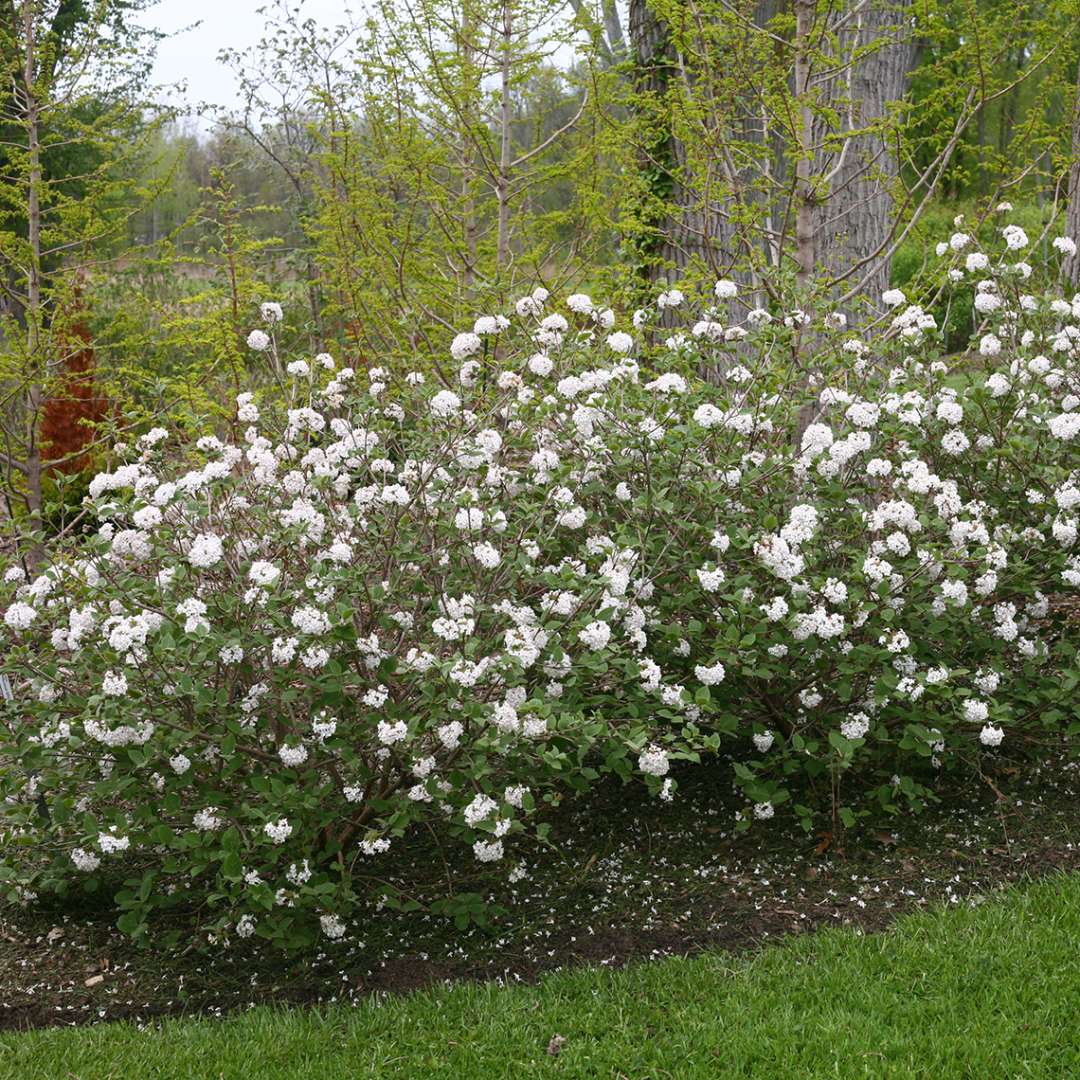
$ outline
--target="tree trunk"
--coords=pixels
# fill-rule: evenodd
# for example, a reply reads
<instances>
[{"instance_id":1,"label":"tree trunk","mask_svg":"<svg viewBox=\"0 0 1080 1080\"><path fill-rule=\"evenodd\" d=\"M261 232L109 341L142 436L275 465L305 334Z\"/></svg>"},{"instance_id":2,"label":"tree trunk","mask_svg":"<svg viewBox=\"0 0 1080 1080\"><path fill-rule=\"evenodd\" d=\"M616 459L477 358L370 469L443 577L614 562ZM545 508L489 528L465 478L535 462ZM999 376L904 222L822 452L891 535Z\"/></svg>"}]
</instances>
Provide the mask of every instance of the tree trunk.
<instances>
[{"instance_id":1,"label":"tree trunk","mask_svg":"<svg viewBox=\"0 0 1080 1080\"><path fill-rule=\"evenodd\" d=\"M830 95L844 113L850 110L850 131L878 128L846 138L833 167L836 171L822 197L817 228L817 252L830 277L842 280L845 288L863 280L862 292L876 304L889 285L890 261L885 255L894 224L893 190L898 176L898 162L881 124L887 116L889 105L904 95L915 51L902 23L910 0L868 0L853 26L842 35L841 48L864 48L880 43L850 68L849 86L831 87Z\"/></svg>"},{"instance_id":2,"label":"tree trunk","mask_svg":"<svg viewBox=\"0 0 1080 1080\"><path fill-rule=\"evenodd\" d=\"M47 372L41 352L42 298L41 291L41 212L40 201L42 178L39 107L35 82L35 0L23 0L24 61L22 75L22 88L28 150L27 201L28 240L27 291L26 309L28 382L27 393L27 447L25 467L30 530L33 535L28 561L34 567L44 560L44 550L41 540L43 525L42 479L43 465L38 429L44 394L42 385Z\"/></svg>"},{"instance_id":3,"label":"tree trunk","mask_svg":"<svg viewBox=\"0 0 1080 1080\"><path fill-rule=\"evenodd\" d=\"M1068 199L1065 228L1065 234L1080 245L1080 71L1077 78L1078 89L1072 119L1071 159L1068 180ZM1063 273L1066 284L1075 289L1080 287L1080 253L1066 258L1063 263Z\"/></svg>"},{"instance_id":4,"label":"tree trunk","mask_svg":"<svg viewBox=\"0 0 1080 1080\"><path fill-rule=\"evenodd\" d=\"M475 282L478 242L478 229L474 188L477 165L472 131L468 130L470 118L461 121L461 191L462 267L460 278L466 304ZM462 5L460 20L460 54L463 68L470 72L475 62L472 34L476 31L470 4L468 0ZM470 93L469 104L474 104Z\"/></svg>"},{"instance_id":5,"label":"tree trunk","mask_svg":"<svg viewBox=\"0 0 1080 1080\"><path fill-rule=\"evenodd\" d=\"M649 99L650 120L656 125L657 136L642 155L641 169L654 177L652 195L665 204L665 210L644 223L653 234L642 239L648 249L643 270L650 281L676 281L691 263L700 262L715 271L723 256L717 256L730 242L730 229L723 217L706 206L690 170L685 145L672 131L665 100L676 73L676 58L666 24L650 7L647 0L629 0L629 33L636 72L636 90Z\"/></svg>"},{"instance_id":6,"label":"tree trunk","mask_svg":"<svg viewBox=\"0 0 1080 1080\"><path fill-rule=\"evenodd\" d=\"M810 100L810 41L815 18L816 0L795 0L796 16L794 75L794 90L799 103L798 144L795 148L796 160L795 164L796 282L801 291L809 288L816 262L815 193L813 180L814 162L814 116Z\"/></svg>"},{"instance_id":7,"label":"tree trunk","mask_svg":"<svg viewBox=\"0 0 1080 1080\"><path fill-rule=\"evenodd\" d=\"M500 63L500 154L496 185L498 211L497 232L496 271L500 278L509 264L510 250L509 244L511 148L511 53L513 41L513 13L512 0L502 0L502 45Z\"/></svg>"}]
</instances>

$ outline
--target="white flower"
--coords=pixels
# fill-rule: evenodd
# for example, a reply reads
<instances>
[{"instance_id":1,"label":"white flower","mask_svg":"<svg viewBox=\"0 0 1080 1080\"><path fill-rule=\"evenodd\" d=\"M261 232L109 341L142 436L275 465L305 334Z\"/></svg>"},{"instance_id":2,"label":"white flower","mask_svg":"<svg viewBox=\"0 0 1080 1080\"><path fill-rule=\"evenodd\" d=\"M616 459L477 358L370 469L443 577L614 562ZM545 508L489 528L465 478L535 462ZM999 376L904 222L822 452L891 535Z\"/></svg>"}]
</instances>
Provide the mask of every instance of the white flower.
<instances>
[{"instance_id":1,"label":"white flower","mask_svg":"<svg viewBox=\"0 0 1080 1080\"><path fill-rule=\"evenodd\" d=\"M320 646L311 645L300 653L300 663L311 671L319 671L320 667L325 667L329 662L330 656L329 649L325 649Z\"/></svg>"},{"instance_id":2,"label":"white flower","mask_svg":"<svg viewBox=\"0 0 1080 1080\"><path fill-rule=\"evenodd\" d=\"M374 709L380 708L385 704L389 697L389 691L385 686L380 685L366 691L362 697L363 703Z\"/></svg>"},{"instance_id":3,"label":"white flower","mask_svg":"<svg viewBox=\"0 0 1080 1080\"><path fill-rule=\"evenodd\" d=\"M1054 239L1051 246L1057 251L1067 257L1075 256L1077 252L1077 246L1074 240L1066 236L1062 236Z\"/></svg>"},{"instance_id":4,"label":"white flower","mask_svg":"<svg viewBox=\"0 0 1080 1080\"><path fill-rule=\"evenodd\" d=\"M1027 235L1023 229L1016 225L1008 225L1003 228L1002 233L1009 250L1018 250L1027 246L1029 242Z\"/></svg>"},{"instance_id":5,"label":"white flower","mask_svg":"<svg viewBox=\"0 0 1080 1080\"><path fill-rule=\"evenodd\" d=\"M328 718L324 712L321 712L313 718L312 725L312 730L315 737L322 743L335 734L337 727L337 721L333 718Z\"/></svg>"},{"instance_id":6,"label":"white flower","mask_svg":"<svg viewBox=\"0 0 1080 1080\"><path fill-rule=\"evenodd\" d=\"M738 292L735 282L728 279L719 279L714 286L714 294L719 299L730 299L735 297Z\"/></svg>"},{"instance_id":7,"label":"white flower","mask_svg":"<svg viewBox=\"0 0 1080 1080\"><path fill-rule=\"evenodd\" d=\"M609 335L606 340L608 347L614 352L625 355L632 351L634 345L633 338L628 334L624 332L616 332Z\"/></svg>"},{"instance_id":8,"label":"white flower","mask_svg":"<svg viewBox=\"0 0 1080 1080\"><path fill-rule=\"evenodd\" d=\"M843 721L841 725L841 733L845 738L852 740L864 738L869 731L870 723L869 717L864 712L858 712Z\"/></svg>"},{"instance_id":9,"label":"white flower","mask_svg":"<svg viewBox=\"0 0 1080 1080\"><path fill-rule=\"evenodd\" d=\"M249 392L245 392L238 395L236 399L237 407L237 420L244 423L256 423L259 419L260 414L258 408L253 403L253 394Z\"/></svg>"},{"instance_id":10,"label":"white flower","mask_svg":"<svg viewBox=\"0 0 1080 1080\"><path fill-rule=\"evenodd\" d=\"M483 793L478 793L468 805L464 808L463 815L465 822L471 827L475 827L498 809L498 804L489 796Z\"/></svg>"},{"instance_id":11,"label":"white flower","mask_svg":"<svg viewBox=\"0 0 1080 1080\"><path fill-rule=\"evenodd\" d=\"M204 569L213 566L223 558L223 545L220 538L212 534L207 533L198 535L192 543L187 554L187 560L195 568Z\"/></svg>"},{"instance_id":12,"label":"white flower","mask_svg":"<svg viewBox=\"0 0 1080 1080\"><path fill-rule=\"evenodd\" d=\"M291 616L291 623L299 632L311 635L323 635L329 632L331 625L329 617L325 612L315 607L308 605L296 609Z\"/></svg>"},{"instance_id":13,"label":"white flower","mask_svg":"<svg viewBox=\"0 0 1080 1080\"><path fill-rule=\"evenodd\" d=\"M119 697L127 693L128 687L128 682L124 673L120 672L107 671L103 677L102 684L102 691L106 696Z\"/></svg>"},{"instance_id":14,"label":"white flower","mask_svg":"<svg viewBox=\"0 0 1080 1080\"><path fill-rule=\"evenodd\" d=\"M392 723L385 721L379 721L377 727L377 734L380 741L387 746L395 744L404 740L408 734L407 724L403 721Z\"/></svg>"},{"instance_id":15,"label":"white flower","mask_svg":"<svg viewBox=\"0 0 1080 1080\"><path fill-rule=\"evenodd\" d=\"M276 821L266 823L263 830L265 835L275 844L279 845L283 843L292 835L293 827L286 818L282 817Z\"/></svg>"},{"instance_id":16,"label":"white flower","mask_svg":"<svg viewBox=\"0 0 1080 1080\"><path fill-rule=\"evenodd\" d=\"M696 665L695 670L696 676L703 685L710 686L717 685L724 680L726 673L723 663L717 662L710 666Z\"/></svg>"},{"instance_id":17,"label":"white flower","mask_svg":"<svg viewBox=\"0 0 1080 1080\"><path fill-rule=\"evenodd\" d=\"M966 721L977 723L981 723L987 719L989 712L988 707L986 703L977 699L970 699L964 702L963 709Z\"/></svg>"},{"instance_id":18,"label":"white flower","mask_svg":"<svg viewBox=\"0 0 1080 1080\"><path fill-rule=\"evenodd\" d=\"M638 761L638 767L644 774L660 777L665 776L669 771L670 765L666 751L654 744L650 744L640 755Z\"/></svg>"},{"instance_id":19,"label":"white flower","mask_svg":"<svg viewBox=\"0 0 1080 1080\"><path fill-rule=\"evenodd\" d=\"M503 797L505 802L509 805L519 809L523 807L525 797L529 792L529 787L521 785L511 786L506 788Z\"/></svg>"},{"instance_id":20,"label":"white flower","mask_svg":"<svg viewBox=\"0 0 1080 1080\"><path fill-rule=\"evenodd\" d=\"M163 516L162 512L157 506L147 506L141 508L134 513L132 518L133 522L138 529L146 531L152 530L161 523Z\"/></svg>"},{"instance_id":21,"label":"white flower","mask_svg":"<svg viewBox=\"0 0 1080 1080\"><path fill-rule=\"evenodd\" d=\"M294 746L283 745L278 748L278 755L283 764L287 767L296 767L303 764L308 759L308 751L302 744Z\"/></svg>"},{"instance_id":22,"label":"white flower","mask_svg":"<svg viewBox=\"0 0 1080 1080\"><path fill-rule=\"evenodd\" d=\"M496 335L509 325L505 317L493 316L482 316L475 319L473 333L479 336L487 336Z\"/></svg>"},{"instance_id":23,"label":"white flower","mask_svg":"<svg viewBox=\"0 0 1080 1080\"><path fill-rule=\"evenodd\" d=\"M454 339L451 345L451 354L455 360L460 361L465 359L479 351L482 347L481 338L475 333L460 333Z\"/></svg>"},{"instance_id":24,"label":"white flower","mask_svg":"<svg viewBox=\"0 0 1080 1080\"><path fill-rule=\"evenodd\" d=\"M807 453L815 457L827 450L834 443L834 435L829 425L821 423L812 423L806 429L801 440L801 449L803 453Z\"/></svg>"},{"instance_id":25,"label":"white flower","mask_svg":"<svg viewBox=\"0 0 1080 1080\"><path fill-rule=\"evenodd\" d=\"M557 518L557 523L561 526L566 528L575 529L581 528L585 523L587 519L586 511L581 506L572 506L560 513Z\"/></svg>"},{"instance_id":26,"label":"white flower","mask_svg":"<svg viewBox=\"0 0 1080 1080\"><path fill-rule=\"evenodd\" d=\"M553 361L545 353L536 353L530 357L527 365L530 371L539 377L545 377L550 374L554 366Z\"/></svg>"},{"instance_id":27,"label":"white flower","mask_svg":"<svg viewBox=\"0 0 1080 1080\"><path fill-rule=\"evenodd\" d=\"M986 724L980 731L979 739L982 745L989 747L997 747L1002 743L1004 736L1004 732L1002 728L991 724Z\"/></svg>"},{"instance_id":28,"label":"white flower","mask_svg":"<svg viewBox=\"0 0 1080 1080\"><path fill-rule=\"evenodd\" d=\"M775 737L771 731L767 731L763 733L756 733L751 737L755 747L759 753L764 753L768 751L774 743Z\"/></svg>"},{"instance_id":29,"label":"white flower","mask_svg":"<svg viewBox=\"0 0 1080 1080\"><path fill-rule=\"evenodd\" d=\"M699 406L695 411L693 415L693 420L702 427L707 428L715 427L721 424L725 421L725 414L721 410L711 403L706 403Z\"/></svg>"},{"instance_id":30,"label":"white flower","mask_svg":"<svg viewBox=\"0 0 1080 1080\"><path fill-rule=\"evenodd\" d=\"M1070 440L1080 434L1080 412L1062 414L1051 419L1048 424L1049 431L1056 438L1063 440Z\"/></svg>"},{"instance_id":31,"label":"white flower","mask_svg":"<svg viewBox=\"0 0 1080 1080\"><path fill-rule=\"evenodd\" d=\"M284 638L279 636L274 638L271 644L271 658L275 664L286 664L291 662L294 658L299 645L298 639L292 637Z\"/></svg>"},{"instance_id":32,"label":"white flower","mask_svg":"<svg viewBox=\"0 0 1080 1080\"><path fill-rule=\"evenodd\" d=\"M906 302L906 295L899 289L888 289L882 295L882 302L889 307L896 307Z\"/></svg>"},{"instance_id":33,"label":"white flower","mask_svg":"<svg viewBox=\"0 0 1080 1080\"><path fill-rule=\"evenodd\" d=\"M256 329L251 331L247 338L247 343L248 347L255 351L260 352L264 351L270 347L270 338L264 331Z\"/></svg>"},{"instance_id":34,"label":"white flower","mask_svg":"<svg viewBox=\"0 0 1080 1080\"><path fill-rule=\"evenodd\" d=\"M107 832L102 832L98 834L98 842L100 850L105 854L115 854L129 849L130 845L130 838L126 836L116 836L115 831Z\"/></svg>"},{"instance_id":35,"label":"white flower","mask_svg":"<svg viewBox=\"0 0 1080 1080\"><path fill-rule=\"evenodd\" d=\"M475 531L483 528L484 514L483 510L477 507L464 507L458 509L455 515L454 523L456 528L461 531Z\"/></svg>"},{"instance_id":36,"label":"white flower","mask_svg":"<svg viewBox=\"0 0 1080 1080\"><path fill-rule=\"evenodd\" d=\"M332 940L339 940L346 934L346 925L342 919L336 914L325 914L320 916L320 926L325 936Z\"/></svg>"},{"instance_id":37,"label":"white flower","mask_svg":"<svg viewBox=\"0 0 1080 1080\"><path fill-rule=\"evenodd\" d=\"M767 820L773 818L775 811L772 802L762 802L754 805L753 811L755 819L762 820Z\"/></svg>"},{"instance_id":38,"label":"white flower","mask_svg":"<svg viewBox=\"0 0 1080 1080\"><path fill-rule=\"evenodd\" d=\"M515 303L515 310L518 315L523 317L532 316L539 316L543 308L543 301L533 295L519 298Z\"/></svg>"},{"instance_id":39,"label":"white flower","mask_svg":"<svg viewBox=\"0 0 1080 1080\"><path fill-rule=\"evenodd\" d=\"M608 623L601 621L594 621L579 632L578 638L588 648L595 651L605 648L609 643L611 636L611 628Z\"/></svg>"},{"instance_id":40,"label":"white flower","mask_svg":"<svg viewBox=\"0 0 1080 1080\"><path fill-rule=\"evenodd\" d=\"M360 842L359 847L364 854L370 855L383 853L390 849L391 843L389 838L382 837L378 838L366 838Z\"/></svg>"},{"instance_id":41,"label":"white flower","mask_svg":"<svg viewBox=\"0 0 1080 1080\"><path fill-rule=\"evenodd\" d=\"M477 859L482 862L492 862L502 860L504 853L503 841L497 838L492 840L477 840L473 846L474 853Z\"/></svg>"},{"instance_id":42,"label":"white flower","mask_svg":"<svg viewBox=\"0 0 1080 1080\"><path fill-rule=\"evenodd\" d=\"M502 558L500 552L490 543L485 542L477 544L473 548L473 555L484 569L493 569L500 565Z\"/></svg>"},{"instance_id":43,"label":"white flower","mask_svg":"<svg viewBox=\"0 0 1080 1080\"><path fill-rule=\"evenodd\" d=\"M260 560L252 563L248 572L248 579L260 587L267 587L273 584L280 576L281 570L269 562Z\"/></svg>"},{"instance_id":44,"label":"white flower","mask_svg":"<svg viewBox=\"0 0 1080 1080\"><path fill-rule=\"evenodd\" d=\"M698 569L696 573L702 587L705 591L710 593L718 591L725 579L726 575L722 569L717 568L712 570L702 569Z\"/></svg>"},{"instance_id":45,"label":"white flower","mask_svg":"<svg viewBox=\"0 0 1080 1080\"><path fill-rule=\"evenodd\" d=\"M437 733L440 741L447 750L452 750L456 749L460 742L461 737L464 732L463 725L458 721L451 721L451 722L438 728Z\"/></svg>"},{"instance_id":46,"label":"white flower","mask_svg":"<svg viewBox=\"0 0 1080 1080\"><path fill-rule=\"evenodd\" d=\"M20 601L16 601L7 607L4 618L5 625L12 629L22 630L29 628L37 616L37 611L30 605Z\"/></svg>"},{"instance_id":47,"label":"white flower","mask_svg":"<svg viewBox=\"0 0 1080 1080\"><path fill-rule=\"evenodd\" d=\"M78 870L88 873L92 872L100 866L101 859L96 853L80 848L74 848L71 853L71 857L72 861Z\"/></svg>"},{"instance_id":48,"label":"white flower","mask_svg":"<svg viewBox=\"0 0 1080 1080\"><path fill-rule=\"evenodd\" d=\"M967 451L970 447L970 441L963 431L956 429L952 429L942 438L941 443L943 450L951 456L958 456Z\"/></svg>"},{"instance_id":49,"label":"white flower","mask_svg":"<svg viewBox=\"0 0 1080 1080\"><path fill-rule=\"evenodd\" d=\"M461 400L458 395L449 390L442 390L434 395L430 403L430 408L432 415L438 418L446 418L461 410Z\"/></svg>"},{"instance_id":50,"label":"white flower","mask_svg":"<svg viewBox=\"0 0 1080 1080\"><path fill-rule=\"evenodd\" d=\"M263 302L260 307L260 314L264 321L271 324L283 321L283 312L282 307L279 303L273 302Z\"/></svg>"},{"instance_id":51,"label":"white flower","mask_svg":"<svg viewBox=\"0 0 1080 1080\"><path fill-rule=\"evenodd\" d=\"M938 419L942 420L951 425L960 423L964 415L962 406L953 400L945 400L940 402L936 410L936 415Z\"/></svg>"},{"instance_id":52,"label":"white flower","mask_svg":"<svg viewBox=\"0 0 1080 1080\"><path fill-rule=\"evenodd\" d=\"M224 819L216 813L216 807L210 807L197 811L193 817L193 825L201 831L213 832L221 829L224 825Z\"/></svg>"},{"instance_id":53,"label":"white flower","mask_svg":"<svg viewBox=\"0 0 1080 1080\"><path fill-rule=\"evenodd\" d=\"M644 386L646 390L665 394L670 393L682 394L687 392L688 386L685 379L676 372L666 372Z\"/></svg>"}]
</instances>

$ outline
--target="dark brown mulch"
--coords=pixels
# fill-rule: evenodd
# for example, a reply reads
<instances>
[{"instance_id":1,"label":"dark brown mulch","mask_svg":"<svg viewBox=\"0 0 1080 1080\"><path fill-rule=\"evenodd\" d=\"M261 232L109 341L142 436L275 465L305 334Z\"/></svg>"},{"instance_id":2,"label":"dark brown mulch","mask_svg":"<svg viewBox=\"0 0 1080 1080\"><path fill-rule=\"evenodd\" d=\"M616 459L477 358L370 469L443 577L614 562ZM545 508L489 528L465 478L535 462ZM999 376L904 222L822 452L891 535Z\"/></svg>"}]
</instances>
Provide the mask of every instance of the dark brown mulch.
<instances>
[{"instance_id":1,"label":"dark brown mulch","mask_svg":"<svg viewBox=\"0 0 1080 1080\"><path fill-rule=\"evenodd\" d=\"M484 894L491 906L491 926L460 929L444 917L382 909L377 898L352 921L348 943L291 959L251 941L171 953L136 947L113 929L106 910L0 909L0 1030L122 1019L142 1021L195 1012L217 1014L266 1003L301 1004L357 1001L373 993L409 991L445 981L475 979L533 980L548 970L581 963L615 966L631 961L711 949L746 950L785 936L845 925L877 932L905 912L934 903L967 903L1010 883L1059 871L1080 871L1080 768L1062 757L1023 772L1002 774L985 783L920 816L849 835L841 853L829 838L790 832L777 824L735 835L729 778L722 770L700 770L681 779L683 795L669 808L643 798L638 788L613 788L579 808L567 807L553 832L560 845L535 856L527 879L514 886L464 867L459 888ZM443 858L431 850L379 868L387 879L426 904L447 894Z\"/></svg>"}]
</instances>

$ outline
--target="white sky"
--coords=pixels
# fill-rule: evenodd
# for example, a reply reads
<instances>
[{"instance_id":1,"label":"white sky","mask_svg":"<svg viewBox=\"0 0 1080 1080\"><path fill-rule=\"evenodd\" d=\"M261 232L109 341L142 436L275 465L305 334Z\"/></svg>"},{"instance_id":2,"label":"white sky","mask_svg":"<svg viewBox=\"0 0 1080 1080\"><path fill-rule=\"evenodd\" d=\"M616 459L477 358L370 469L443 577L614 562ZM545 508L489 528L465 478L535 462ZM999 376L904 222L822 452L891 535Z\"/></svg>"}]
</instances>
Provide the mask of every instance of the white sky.
<instances>
[{"instance_id":1,"label":"white sky","mask_svg":"<svg viewBox=\"0 0 1080 1080\"><path fill-rule=\"evenodd\" d=\"M143 17L144 24L175 35L159 44L154 81L163 84L187 82L187 89L184 100L193 105L203 102L226 106L236 103L236 85L231 70L217 61L218 52L225 48L243 49L256 44L262 35L265 21L258 13L259 8L271 6L272 0L162 0ZM343 22L343 0L306 0L301 9L306 16L328 27ZM353 11L362 10L361 4L354 2L349 5ZM174 33L197 23L194 28L181 33Z\"/></svg>"},{"instance_id":2,"label":"white sky","mask_svg":"<svg viewBox=\"0 0 1080 1080\"><path fill-rule=\"evenodd\" d=\"M244 50L256 45L265 34L269 16L258 13L263 7L273 14L285 5L324 27L358 23L370 9L368 0L159 0L143 17L143 24L171 35L159 43L153 81L160 85L186 84L186 88L179 96L173 92L163 95L170 103L195 107L203 104L230 107L240 104L235 76L229 67L217 59L222 49ZM209 115L189 122L205 133L213 128L213 120ZM571 62L573 49L561 45L555 54L556 62ZM565 13L565 0L552 0L552 12Z\"/></svg>"}]
</instances>

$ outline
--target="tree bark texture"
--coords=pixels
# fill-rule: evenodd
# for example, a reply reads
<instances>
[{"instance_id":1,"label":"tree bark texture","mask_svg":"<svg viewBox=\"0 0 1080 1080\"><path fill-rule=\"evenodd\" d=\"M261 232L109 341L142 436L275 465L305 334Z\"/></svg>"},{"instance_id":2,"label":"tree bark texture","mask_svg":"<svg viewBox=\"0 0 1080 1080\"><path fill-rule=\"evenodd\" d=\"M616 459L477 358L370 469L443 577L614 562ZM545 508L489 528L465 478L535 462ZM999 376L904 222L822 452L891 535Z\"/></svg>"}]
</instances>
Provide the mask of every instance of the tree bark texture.
<instances>
[{"instance_id":1,"label":"tree bark texture","mask_svg":"<svg viewBox=\"0 0 1080 1080\"><path fill-rule=\"evenodd\" d=\"M1077 94L1072 119L1071 158L1068 180L1068 197L1065 228L1065 234L1080 244L1080 183L1080 72L1077 74ZM1080 288L1080 253L1064 259L1063 271L1067 285L1072 288Z\"/></svg>"},{"instance_id":2,"label":"tree bark texture","mask_svg":"<svg viewBox=\"0 0 1080 1080\"><path fill-rule=\"evenodd\" d=\"M893 231L895 208L893 194L898 175L897 158L885 132L864 130L880 125L887 116L891 103L903 98L915 53L904 23L910 0L867 0L855 18L839 32L840 56L878 44L849 67L838 72L828 95L837 104L849 133L833 157L834 173L820 201L815 229L818 258L830 277L842 280L845 287L865 279L863 293L876 303L889 284L890 260L885 255ZM822 168L831 170L827 160Z\"/></svg>"}]
</instances>

